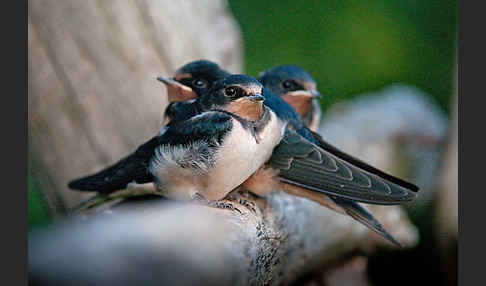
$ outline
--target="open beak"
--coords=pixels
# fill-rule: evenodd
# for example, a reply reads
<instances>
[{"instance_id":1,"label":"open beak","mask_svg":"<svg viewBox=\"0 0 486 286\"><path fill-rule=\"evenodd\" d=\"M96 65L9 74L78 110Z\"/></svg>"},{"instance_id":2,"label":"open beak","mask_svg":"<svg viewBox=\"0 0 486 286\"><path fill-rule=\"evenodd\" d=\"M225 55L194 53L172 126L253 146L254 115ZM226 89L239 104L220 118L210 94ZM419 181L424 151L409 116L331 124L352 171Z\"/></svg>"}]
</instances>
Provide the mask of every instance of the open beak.
<instances>
[{"instance_id":1,"label":"open beak","mask_svg":"<svg viewBox=\"0 0 486 286\"><path fill-rule=\"evenodd\" d=\"M169 102L187 101L188 100L194 99L198 97L196 93L189 87L182 84L178 82L172 78L164 76L160 76L156 78L158 79L157 80L163 83L167 86L168 92L168 96Z\"/></svg>"},{"instance_id":2,"label":"open beak","mask_svg":"<svg viewBox=\"0 0 486 286\"><path fill-rule=\"evenodd\" d=\"M262 101L264 100L264 96L260 94L253 94L255 95L248 96L248 98L250 101L259 102L257 101Z\"/></svg>"}]
</instances>

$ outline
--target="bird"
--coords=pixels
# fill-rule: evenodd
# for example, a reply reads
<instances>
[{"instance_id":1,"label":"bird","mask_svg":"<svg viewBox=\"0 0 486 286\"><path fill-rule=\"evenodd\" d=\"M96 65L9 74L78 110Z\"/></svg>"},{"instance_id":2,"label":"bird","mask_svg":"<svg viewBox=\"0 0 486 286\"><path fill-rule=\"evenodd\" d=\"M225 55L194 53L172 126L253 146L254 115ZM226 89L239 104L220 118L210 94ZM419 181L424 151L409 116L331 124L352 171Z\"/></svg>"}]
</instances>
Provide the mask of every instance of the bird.
<instances>
[{"instance_id":1,"label":"bird","mask_svg":"<svg viewBox=\"0 0 486 286\"><path fill-rule=\"evenodd\" d=\"M166 76L160 76L156 78L167 86L169 103L163 115L163 125L167 125L172 119L175 116L182 118L190 117L195 111L190 109L196 106L191 104L193 101L208 90L214 82L228 77L231 74L219 67L221 66L211 61L202 59L190 62L177 69L172 77Z\"/></svg>"},{"instance_id":2,"label":"bird","mask_svg":"<svg viewBox=\"0 0 486 286\"><path fill-rule=\"evenodd\" d=\"M324 141L320 135L307 128L293 108L278 95L265 88L263 89L264 105L273 110L279 118L287 124L284 137L280 143L273 151L272 156L264 168L261 168L242 184L242 187L258 195L266 196L271 190L281 189L291 194L304 197L315 201L333 210L350 216L399 246L399 244L381 225L375 218L355 201L377 204L398 204L410 201L415 198L418 187L374 168L359 160L348 155ZM107 192L126 187L127 179L120 185L101 181L99 177L100 184L97 188L93 187L86 189L99 191L105 188ZM112 170L113 174L124 173L116 164ZM182 112L185 116L193 112L198 112L196 108L188 108L189 112ZM145 156L143 145L133 155L139 154ZM191 106L195 103L190 103L186 106Z\"/></svg>"},{"instance_id":3,"label":"bird","mask_svg":"<svg viewBox=\"0 0 486 286\"><path fill-rule=\"evenodd\" d=\"M260 72L257 79L268 89L274 93L280 95L282 99L292 106L296 111L304 123L310 130L314 131L318 130L322 112L319 101L322 97L321 93L316 88L316 82L312 76L307 71L300 67L295 65L280 65Z\"/></svg>"},{"instance_id":4,"label":"bird","mask_svg":"<svg viewBox=\"0 0 486 286\"><path fill-rule=\"evenodd\" d=\"M69 188L80 190L95 190L101 193L108 193L116 189L123 188L131 181L142 183L154 182L159 192L167 198L179 200L202 200L211 205L218 206L217 202L242 183L270 158L273 150L283 137L284 125L270 108L263 105L262 85L254 78L244 75L232 75L214 83L208 91L196 99L193 104L198 106L200 113L185 120L173 120L166 126L165 130L141 146L131 155L123 159L114 165L95 174L69 182Z\"/></svg>"}]
</instances>

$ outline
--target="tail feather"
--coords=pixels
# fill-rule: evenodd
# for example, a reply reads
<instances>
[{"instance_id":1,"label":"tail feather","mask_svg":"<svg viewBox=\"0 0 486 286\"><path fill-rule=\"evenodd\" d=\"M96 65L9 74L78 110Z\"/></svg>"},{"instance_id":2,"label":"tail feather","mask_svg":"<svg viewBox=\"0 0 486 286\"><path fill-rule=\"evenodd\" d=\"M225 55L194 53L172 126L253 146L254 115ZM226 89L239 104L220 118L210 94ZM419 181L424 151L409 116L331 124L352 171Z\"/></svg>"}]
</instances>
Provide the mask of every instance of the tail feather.
<instances>
[{"instance_id":1,"label":"tail feather","mask_svg":"<svg viewBox=\"0 0 486 286\"><path fill-rule=\"evenodd\" d=\"M386 230L378 221L378 220L374 218L372 214L362 207L357 203L352 201L339 199L333 199L337 204L344 209L346 213L354 219L366 226L383 237L397 246L402 247L402 245L390 234Z\"/></svg>"},{"instance_id":2,"label":"tail feather","mask_svg":"<svg viewBox=\"0 0 486 286\"><path fill-rule=\"evenodd\" d=\"M71 181L68 185L69 188L81 191L96 191L100 193L110 193L125 188L129 183L133 182L140 183L138 184L153 182L153 176L148 170L150 161L155 151L157 144L157 137L154 137L142 145L133 153L114 164L94 174Z\"/></svg>"},{"instance_id":3,"label":"tail feather","mask_svg":"<svg viewBox=\"0 0 486 286\"><path fill-rule=\"evenodd\" d=\"M370 173L378 176L383 179L387 180L404 188L410 190L414 192L418 192L419 188L415 185L399 178L386 173L364 162L357 158L345 153L329 143L324 140L318 132L312 132L313 137L319 142L319 147L320 147L336 156L337 157Z\"/></svg>"},{"instance_id":4,"label":"tail feather","mask_svg":"<svg viewBox=\"0 0 486 286\"><path fill-rule=\"evenodd\" d=\"M338 213L346 215L346 214L367 227L377 233L397 246L402 247L400 243L391 236L378 221L374 218L372 214L370 213L356 202L350 200L334 197L329 197L329 196L316 191L311 190L301 187L295 186L291 184L281 183L282 190L289 194L311 200ZM250 191L254 191L252 188Z\"/></svg>"},{"instance_id":5,"label":"tail feather","mask_svg":"<svg viewBox=\"0 0 486 286\"><path fill-rule=\"evenodd\" d=\"M111 166L94 174L71 181L67 186L71 189L81 191L96 191L100 193L110 193L118 190L125 189L128 184L132 182L141 183L139 184L153 182L153 176L148 171L147 166L140 162L126 162L133 158L126 158Z\"/></svg>"}]
</instances>

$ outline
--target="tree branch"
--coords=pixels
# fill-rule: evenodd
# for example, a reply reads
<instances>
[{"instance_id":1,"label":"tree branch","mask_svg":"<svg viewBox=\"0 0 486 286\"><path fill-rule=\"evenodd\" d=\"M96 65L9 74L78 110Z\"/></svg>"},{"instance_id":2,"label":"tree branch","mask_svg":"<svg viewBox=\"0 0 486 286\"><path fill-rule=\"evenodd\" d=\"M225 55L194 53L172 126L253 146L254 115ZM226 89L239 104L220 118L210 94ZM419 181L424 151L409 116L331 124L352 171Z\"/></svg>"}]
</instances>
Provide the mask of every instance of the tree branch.
<instances>
[{"instance_id":1,"label":"tree branch","mask_svg":"<svg viewBox=\"0 0 486 286\"><path fill-rule=\"evenodd\" d=\"M289 284L297 278L337 259L359 247L368 248L377 241L363 239L370 234L366 228L350 218L336 213L311 201L280 192L271 195L267 198L247 198L256 204L255 212L236 202L232 202L238 210L229 210L163 200L151 203L145 202L138 206L124 206L82 220L77 216L60 225L32 236L29 242L29 276L32 281L43 285L52 283L94 285L140 284L147 285L192 285L196 284L221 285L276 285ZM397 239L405 243L413 243L413 241L404 241L410 233L396 233ZM409 230L413 228L408 221L403 219L398 223Z\"/></svg>"}]
</instances>

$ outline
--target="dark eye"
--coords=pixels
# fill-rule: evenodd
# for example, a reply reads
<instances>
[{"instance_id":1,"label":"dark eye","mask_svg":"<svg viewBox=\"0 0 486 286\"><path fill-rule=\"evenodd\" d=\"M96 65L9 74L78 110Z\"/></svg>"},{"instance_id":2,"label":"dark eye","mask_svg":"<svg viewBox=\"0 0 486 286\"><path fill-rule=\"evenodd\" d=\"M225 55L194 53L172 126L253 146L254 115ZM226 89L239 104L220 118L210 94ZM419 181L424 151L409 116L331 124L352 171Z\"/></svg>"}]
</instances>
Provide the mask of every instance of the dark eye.
<instances>
[{"instance_id":1,"label":"dark eye","mask_svg":"<svg viewBox=\"0 0 486 286\"><path fill-rule=\"evenodd\" d=\"M236 88L232 87L229 87L224 90L226 91L224 91L227 96L231 96L230 97L235 95L237 91Z\"/></svg>"},{"instance_id":2,"label":"dark eye","mask_svg":"<svg viewBox=\"0 0 486 286\"><path fill-rule=\"evenodd\" d=\"M201 79L195 79L193 83L194 83L195 86L200 88L205 87L207 86L207 82L205 80Z\"/></svg>"},{"instance_id":3,"label":"dark eye","mask_svg":"<svg viewBox=\"0 0 486 286\"><path fill-rule=\"evenodd\" d=\"M284 82L283 80L282 86L286 89L291 89L296 85L292 82L294 81L289 80L285 80Z\"/></svg>"}]
</instances>

